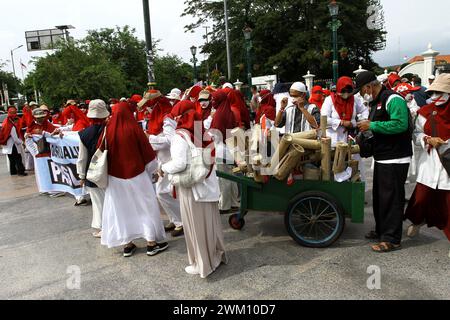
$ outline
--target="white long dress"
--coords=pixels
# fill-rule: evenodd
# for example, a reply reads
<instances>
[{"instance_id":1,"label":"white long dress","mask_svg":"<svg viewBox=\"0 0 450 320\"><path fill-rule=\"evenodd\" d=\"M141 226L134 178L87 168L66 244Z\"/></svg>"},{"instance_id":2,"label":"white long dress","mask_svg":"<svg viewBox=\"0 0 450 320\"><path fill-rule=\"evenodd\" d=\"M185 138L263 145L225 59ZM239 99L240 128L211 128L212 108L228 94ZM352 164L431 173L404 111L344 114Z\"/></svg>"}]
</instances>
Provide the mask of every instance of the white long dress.
<instances>
[{"instance_id":1,"label":"white long dress","mask_svg":"<svg viewBox=\"0 0 450 320\"><path fill-rule=\"evenodd\" d=\"M202 278L206 278L218 268L222 262L227 264L227 259L224 242L224 238L218 204L220 193L218 179L214 169L210 176L202 182L195 185L191 188L178 187L177 190L180 200L181 212L185 234L188 256L189 265L197 270ZM174 135L171 148L172 160L162 166L163 171L169 174L172 174L184 171L187 165L187 156L189 152L189 147L186 141L178 135Z\"/></svg>"},{"instance_id":2,"label":"white long dress","mask_svg":"<svg viewBox=\"0 0 450 320\"><path fill-rule=\"evenodd\" d=\"M156 185L156 195L161 206L169 218L171 223L172 223L178 228L183 226L180 210L180 204L179 199L175 199L172 195L173 187L169 180L168 175L163 176L165 177L160 177ZM151 135L149 138L150 143L152 146L153 150L157 152L158 156L159 167L171 160L170 147L172 138L174 137L177 124L174 120L167 118L164 120L163 131L160 135L156 136Z\"/></svg>"},{"instance_id":3,"label":"white long dress","mask_svg":"<svg viewBox=\"0 0 450 320\"><path fill-rule=\"evenodd\" d=\"M157 161L153 161L146 166L145 171L139 175L131 179L121 179L109 176L105 197L102 222L102 236L101 243L109 248L117 247L125 245L136 239L143 238L148 241L152 241L161 242L165 241L165 232L151 178L157 167Z\"/></svg>"}]
</instances>

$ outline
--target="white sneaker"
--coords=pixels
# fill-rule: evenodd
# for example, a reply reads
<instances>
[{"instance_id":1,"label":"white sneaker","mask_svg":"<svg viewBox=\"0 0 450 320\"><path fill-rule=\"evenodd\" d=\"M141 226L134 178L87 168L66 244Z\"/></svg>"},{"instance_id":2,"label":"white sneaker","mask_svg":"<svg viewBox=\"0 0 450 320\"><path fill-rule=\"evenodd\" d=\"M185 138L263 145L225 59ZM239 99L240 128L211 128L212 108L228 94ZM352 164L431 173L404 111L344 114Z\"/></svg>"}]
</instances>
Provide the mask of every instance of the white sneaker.
<instances>
[{"instance_id":1,"label":"white sneaker","mask_svg":"<svg viewBox=\"0 0 450 320\"><path fill-rule=\"evenodd\" d=\"M193 266L189 266L185 268L186 273L190 274L191 275L199 275L200 273L197 267Z\"/></svg>"},{"instance_id":2,"label":"white sneaker","mask_svg":"<svg viewBox=\"0 0 450 320\"><path fill-rule=\"evenodd\" d=\"M411 238L412 238L416 237L419 233L421 228L423 225L415 225L413 224L409 226L407 230L407 236Z\"/></svg>"}]
</instances>

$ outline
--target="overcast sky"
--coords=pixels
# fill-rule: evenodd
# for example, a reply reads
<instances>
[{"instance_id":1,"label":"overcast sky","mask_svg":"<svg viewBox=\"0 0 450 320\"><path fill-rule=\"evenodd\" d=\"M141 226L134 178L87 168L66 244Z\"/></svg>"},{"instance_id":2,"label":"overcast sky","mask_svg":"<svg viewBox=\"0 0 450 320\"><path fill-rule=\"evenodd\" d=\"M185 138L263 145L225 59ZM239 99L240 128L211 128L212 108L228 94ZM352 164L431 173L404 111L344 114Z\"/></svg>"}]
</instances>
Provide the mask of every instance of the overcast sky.
<instances>
[{"instance_id":1,"label":"overcast sky","mask_svg":"<svg viewBox=\"0 0 450 320\"><path fill-rule=\"evenodd\" d=\"M7 69L12 71L10 51L20 45L25 45L24 31L52 28L57 25L71 24L77 28L70 33L76 38L81 38L86 35L86 30L99 28L129 25L136 28L139 36L144 40L144 26L141 0L85 0L71 1L49 0L2 0L0 6L2 14L0 21L0 60L8 63ZM450 10L450 0L434 0L430 1L416 0L381 0L384 7L387 34L387 48L382 52L376 53L374 57L376 62L383 66L403 63L405 56L412 57L426 50L429 42L433 43L433 48L444 54L450 54L450 20L447 15ZM187 62L191 57L189 48L193 45L199 46L203 44L204 29L198 29L196 33L184 33L184 26L190 22L190 18L180 18L184 5L184 0L150 0L153 38L161 39L161 47L165 52L179 55ZM46 53L27 53L25 46L14 53L17 76L21 77L20 59L26 66L32 56L44 55ZM29 65L28 70L33 67Z\"/></svg>"}]
</instances>

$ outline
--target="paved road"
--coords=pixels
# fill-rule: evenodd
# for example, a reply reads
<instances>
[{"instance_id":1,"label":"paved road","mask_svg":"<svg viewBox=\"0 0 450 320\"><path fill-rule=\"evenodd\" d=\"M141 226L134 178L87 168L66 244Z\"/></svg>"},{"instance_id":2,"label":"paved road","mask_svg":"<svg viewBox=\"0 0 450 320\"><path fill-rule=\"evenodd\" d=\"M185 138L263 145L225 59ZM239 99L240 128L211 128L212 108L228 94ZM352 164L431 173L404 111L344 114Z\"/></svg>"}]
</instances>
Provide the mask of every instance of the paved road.
<instances>
[{"instance_id":1,"label":"paved road","mask_svg":"<svg viewBox=\"0 0 450 320\"><path fill-rule=\"evenodd\" d=\"M143 249L130 259L123 259L120 250L109 250L101 246L98 241L90 236L91 207L74 208L74 199L68 197L53 199L38 195L35 186L34 176L23 178L10 178L6 172L5 159L2 155L0 164L0 299L279 299L450 299L450 272L449 243L439 230L427 229L417 239L404 241L404 249L390 254L381 255L370 252L369 243L362 236L372 228L373 222L370 206L366 210L366 223L362 225L348 224L342 237L333 247L326 249L309 249L298 246L285 232L282 214L249 213L245 230L241 232L231 230L224 215L223 223L230 264L222 267L209 278L205 280L185 274L186 254L184 239L170 239L170 249L165 253L153 258L147 257ZM368 290L367 285L368 275L367 268L372 265L378 266L381 271L381 290ZM79 266L81 273L81 289L68 290L67 282L71 275L67 273L69 266ZM410 195L413 186L409 185L407 189Z\"/></svg>"}]
</instances>

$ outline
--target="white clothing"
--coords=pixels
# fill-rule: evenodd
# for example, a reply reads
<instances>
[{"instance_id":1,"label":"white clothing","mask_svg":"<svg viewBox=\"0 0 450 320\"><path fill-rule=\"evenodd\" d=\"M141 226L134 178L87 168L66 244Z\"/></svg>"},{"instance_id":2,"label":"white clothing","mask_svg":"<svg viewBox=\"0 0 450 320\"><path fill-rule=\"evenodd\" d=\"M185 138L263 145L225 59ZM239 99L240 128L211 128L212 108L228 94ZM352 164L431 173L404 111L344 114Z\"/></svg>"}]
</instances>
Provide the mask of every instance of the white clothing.
<instances>
[{"instance_id":1,"label":"white clothing","mask_svg":"<svg viewBox=\"0 0 450 320\"><path fill-rule=\"evenodd\" d=\"M174 223L176 227L182 227L182 225L179 200L172 197L173 185L170 183L168 175L164 175L164 177L160 177L156 185L156 192L158 200L161 206L170 219L170 222ZM157 152L159 164L160 167L171 160L170 148L172 139L175 134L176 123L170 118L164 119L163 132L157 136L153 135L149 137L149 141L153 149Z\"/></svg>"},{"instance_id":2,"label":"white clothing","mask_svg":"<svg viewBox=\"0 0 450 320\"><path fill-rule=\"evenodd\" d=\"M338 113L335 108L331 97L327 97L324 102L321 112L321 116L327 116L328 122L327 136L332 138L332 146L335 147L338 142L343 142L347 143L348 137L348 133L346 128L341 125L341 119ZM357 126L356 119L356 115L361 115L361 119L368 119L369 115L369 109L364 105L360 99L355 99L353 113L351 122L355 128Z\"/></svg>"},{"instance_id":3,"label":"white clothing","mask_svg":"<svg viewBox=\"0 0 450 320\"><path fill-rule=\"evenodd\" d=\"M90 196L92 203L93 217L91 227L95 229L102 229L102 217L103 207L105 196L105 190L100 188L93 188L87 187L87 190Z\"/></svg>"},{"instance_id":4,"label":"white clothing","mask_svg":"<svg viewBox=\"0 0 450 320\"><path fill-rule=\"evenodd\" d=\"M109 176L108 181L108 186L106 190L102 221L102 236L101 243L110 248L122 246L127 244L136 239L143 238L149 242L153 241L160 242L165 241L165 232L152 182L152 176L157 167L157 161L153 161L146 166L144 172L134 178L128 179L120 179L115 177Z\"/></svg>"},{"instance_id":5,"label":"white clothing","mask_svg":"<svg viewBox=\"0 0 450 320\"><path fill-rule=\"evenodd\" d=\"M173 138L171 145L171 149L172 161L162 165L162 170L167 174L173 174L183 172L187 168L188 160L188 156L190 153L190 148L187 142L180 135L176 134ZM203 202L218 202L220 197L220 192L217 175L214 169L213 169L209 177L203 181L193 186L192 191L196 201Z\"/></svg>"},{"instance_id":6,"label":"white clothing","mask_svg":"<svg viewBox=\"0 0 450 320\"><path fill-rule=\"evenodd\" d=\"M234 182L227 180L228 179L219 178L220 197L219 202L219 209L225 211L232 209L233 207L240 208L239 199L239 192L238 185ZM232 170L233 166L225 164L216 164L217 170L230 174L232 174Z\"/></svg>"},{"instance_id":7,"label":"white clothing","mask_svg":"<svg viewBox=\"0 0 450 320\"><path fill-rule=\"evenodd\" d=\"M228 137L222 137L222 134L217 130L210 130L212 124L213 118L214 117L210 116L203 122L205 130L207 130L209 135L214 143L214 145L216 153L216 159L227 163L234 164L234 160L233 156L226 146L226 144L222 141Z\"/></svg>"},{"instance_id":8,"label":"white clothing","mask_svg":"<svg viewBox=\"0 0 450 320\"><path fill-rule=\"evenodd\" d=\"M418 163L418 173L417 182L422 184L432 189L446 190L450 190L450 179L441 162L436 149L434 147L428 154L428 145L426 145L424 139L427 135L424 132L424 127L427 121L427 119L421 115L419 115L416 121L416 130L414 136L417 145L421 146L423 150ZM441 147L441 152L446 148L450 148L449 145ZM445 142L450 143L450 139Z\"/></svg>"}]
</instances>

